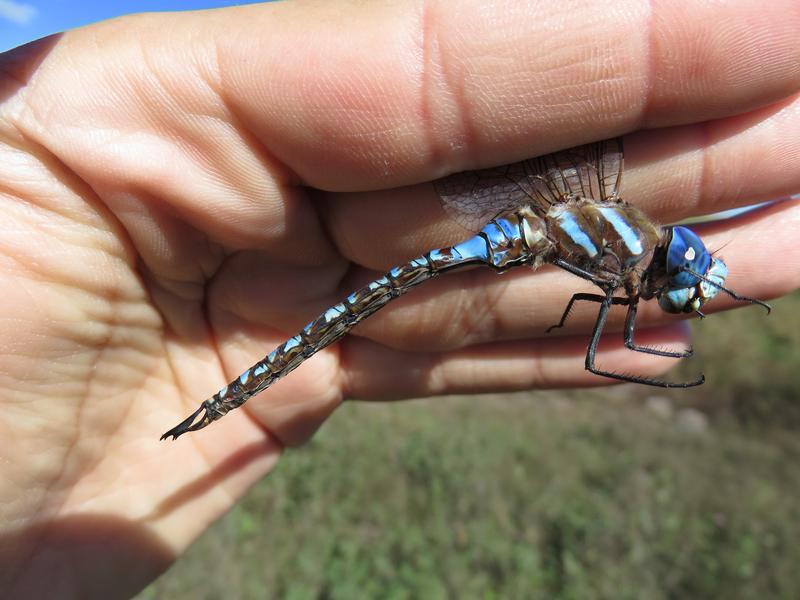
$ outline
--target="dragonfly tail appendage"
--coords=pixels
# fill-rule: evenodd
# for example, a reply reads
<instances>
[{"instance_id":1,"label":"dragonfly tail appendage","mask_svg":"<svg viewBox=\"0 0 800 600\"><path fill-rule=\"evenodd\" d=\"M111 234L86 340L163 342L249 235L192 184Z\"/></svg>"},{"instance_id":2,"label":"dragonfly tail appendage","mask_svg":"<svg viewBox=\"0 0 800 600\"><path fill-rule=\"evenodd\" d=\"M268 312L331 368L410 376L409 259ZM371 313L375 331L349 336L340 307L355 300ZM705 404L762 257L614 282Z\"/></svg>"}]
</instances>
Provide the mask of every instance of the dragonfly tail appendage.
<instances>
[{"instance_id":1,"label":"dragonfly tail appendage","mask_svg":"<svg viewBox=\"0 0 800 600\"><path fill-rule=\"evenodd\" d=\"M203 428L213 421L208 416L208 412L204 402L199 408L186 419L173 428L166 432L161 436L160 441L171 437L174 441L181 435L190 431L195 431ZM195 422L201 412L205 412L199 421Z\"/></svg>"}]
</instances>

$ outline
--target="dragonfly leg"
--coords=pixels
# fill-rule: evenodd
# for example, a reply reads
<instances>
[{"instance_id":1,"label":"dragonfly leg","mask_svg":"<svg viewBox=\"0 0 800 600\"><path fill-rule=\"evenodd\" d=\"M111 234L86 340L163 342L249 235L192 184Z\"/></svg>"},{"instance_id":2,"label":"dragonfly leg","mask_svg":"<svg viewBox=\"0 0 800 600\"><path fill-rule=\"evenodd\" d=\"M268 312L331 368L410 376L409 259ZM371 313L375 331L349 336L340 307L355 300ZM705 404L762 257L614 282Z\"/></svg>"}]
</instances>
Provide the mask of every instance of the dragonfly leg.
<instances>
[{"instance_id":1,"label":"dragonfly leg","mask_svg":"<svg viewBox=\"0 0 800 600\"><path fill-rule=\"evenodd\" d=\"M595 358L597 350L607 319L608 313L613 303L613 288L606 288L606 296L602 299L585 360L585 368L594 374L618 380L664 388L684 388L696 386L702 384L705 380L703 374L695 381L687 382L671 382L628 374L605 371L595 367Z\"/></svg>"},{"instance_id":2,"label":"dragonfly leg","mask_svg":"<svg viewBox=\"0 0 800 600\"><path fill-rule=\"evenodd\" d=\"M563 327L570 314L575 303L579 301L586 301L600 303L604 301L605 297L601 295L588 293L577 293L572 296L565 309L560 320L557 324L550 326L545 333L549 333L553 330ZM617 305L628 305L629 301L628 298L616 297L612 297L612 304Z\"/></svg>"},{"instance_id":3,"label":"dragonfly leg","mask_svg":"<svg viewBox=\"0 0 800 600\"><path fill-rule=\"evenodd\" d=\"M693 356L693 350L690 346L687 350L681 351L667 351L649 347L637 345L634 340L635 323L638 309L639 298L630 299L625 325L624 334L624 342L626 347L631 350L648 354L673 358L687 358Z\"/></svg>"},{"instance_id":4,"label":"dragonfly leg","mask_svg":"<svg viewBox=\"0 0 800 600\"><path fill-rule=\"evenodd\" d=\"M552 264L561 268L581 278L589 281L601 288L601 289L606 290L610 284L609 280L601 278L594 274L569 263L559 258L552 260Z\"/></svg>"}]
</instances>

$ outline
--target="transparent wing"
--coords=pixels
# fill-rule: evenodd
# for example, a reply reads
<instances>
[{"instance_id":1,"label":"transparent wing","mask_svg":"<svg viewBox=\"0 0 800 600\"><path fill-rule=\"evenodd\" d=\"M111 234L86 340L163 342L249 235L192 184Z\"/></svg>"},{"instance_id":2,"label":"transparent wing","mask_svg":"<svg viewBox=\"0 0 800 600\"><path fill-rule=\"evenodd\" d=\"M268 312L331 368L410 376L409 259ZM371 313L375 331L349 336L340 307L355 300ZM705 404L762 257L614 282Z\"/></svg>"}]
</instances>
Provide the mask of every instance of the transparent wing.
<instances>
[{"instance_id":1,"label":"transparent wing","mask_svg":"<svg viewBox=\"0 0 800 600\"><path fill-rule=\"evenodd\" d=\"M621 137L572 148L555 153L502 166L453 174L435 182L435 188L446 210L454 219L471 230L478 230L497 214L522 206L530 206L542 217L553 204L580 197L602 201L619 200L623 163L623 150Z\"/></svg>"}]
</instances>

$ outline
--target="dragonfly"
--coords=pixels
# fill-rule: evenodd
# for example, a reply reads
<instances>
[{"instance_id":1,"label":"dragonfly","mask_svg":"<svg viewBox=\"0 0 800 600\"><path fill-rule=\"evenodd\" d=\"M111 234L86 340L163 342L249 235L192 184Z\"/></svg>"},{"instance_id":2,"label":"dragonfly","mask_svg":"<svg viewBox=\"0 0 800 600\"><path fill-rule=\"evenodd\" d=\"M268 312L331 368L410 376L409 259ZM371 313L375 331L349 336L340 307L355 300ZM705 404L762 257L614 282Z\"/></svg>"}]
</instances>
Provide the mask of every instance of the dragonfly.
<instances>
[{"instance_id":1,"label":"dragonfly","mask_svg":"<svg viewBox=\"0 0 800 600\"><path fill-rule=\"evenodd\" d=\"M679 359L691 356L693 350L671 351L636 344L634 334L639 301L654 299L666 313L695 313L703 317L702 307L721 292L740 302L761 305L769 312L771 307L760 300L743 296L723 286L729 270L723 259L711 254L698 235L685 226L659 227L640 210L622 198L623 142L617 137L502 166L453 174L433 183L445 211L458 222L478 233L458 244L433 250L391 270L330 308L205 401L191 415L161 437L174 439L185 433L200 430L274 384L320 350L336 342L367 317L426 280L455 269L478 265L487 266L500 273L520 265L534 269L549 263L594 284L601 293L574 293L558 322L546 331L563 327L577 301L598 304L599 308L585 354L585 368L594 374L618 380L665 388L685 388L703 384L704 376L689 382L675 382L601 369L595 364L598 346L612 305L628 307L623 332L624 345L631 351Z\"/></svg>"}]
</instances>

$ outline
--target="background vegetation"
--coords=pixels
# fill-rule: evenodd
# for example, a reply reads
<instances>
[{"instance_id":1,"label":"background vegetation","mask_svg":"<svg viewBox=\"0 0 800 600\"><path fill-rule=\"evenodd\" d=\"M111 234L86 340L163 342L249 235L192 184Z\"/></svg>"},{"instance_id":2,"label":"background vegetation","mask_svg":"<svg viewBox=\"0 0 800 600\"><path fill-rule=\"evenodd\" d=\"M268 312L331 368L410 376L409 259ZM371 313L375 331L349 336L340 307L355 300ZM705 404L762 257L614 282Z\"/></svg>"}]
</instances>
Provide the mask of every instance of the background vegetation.
<instances>
[{"instance_id":1,"label":"background vegetation","mask_svg":"<svg viewBox=\"0 0 800 600\"><path fill-rule=\"evenodd\" d=\"M171 570L142 594L143 598L510 598L800 598L800 467L800 441L794 433L800 421L800 295L778 301L770 318L754 308L716 315L696 325L696 357L679 367L689 376L704 369L709 383L695 391L661 391L633 385L594 391L434 399L399 405L350 404L342 408L307 447L287 453L274 473L253 489L243 503L212 528Z\"/></svg>"}]
</instances>

